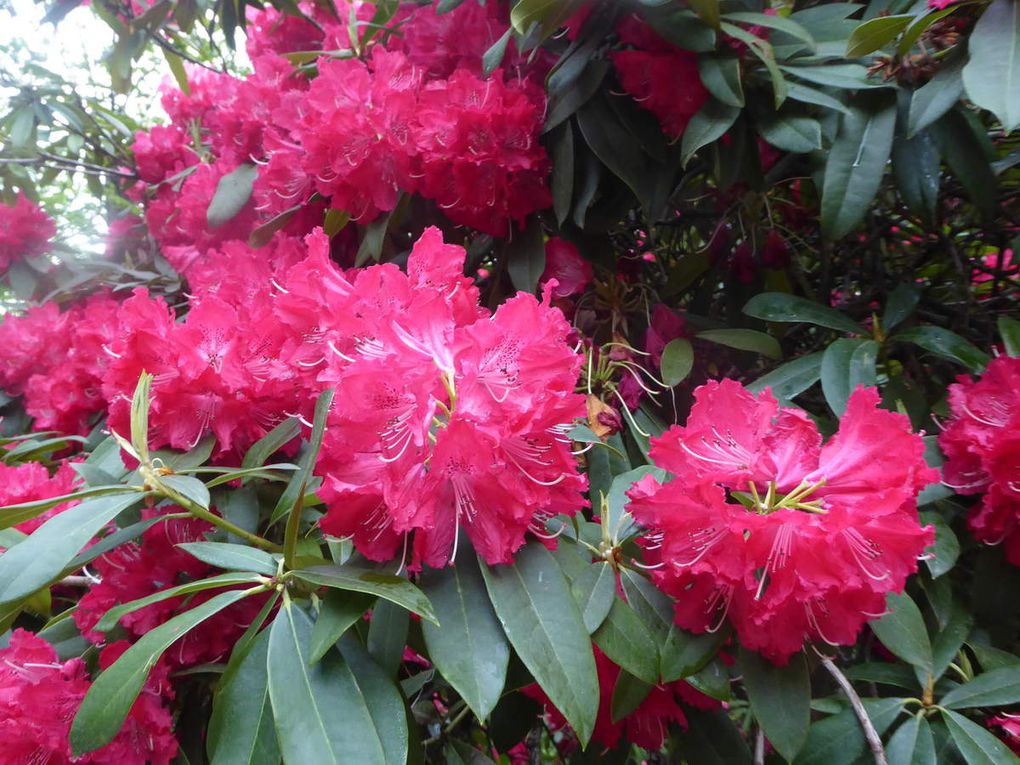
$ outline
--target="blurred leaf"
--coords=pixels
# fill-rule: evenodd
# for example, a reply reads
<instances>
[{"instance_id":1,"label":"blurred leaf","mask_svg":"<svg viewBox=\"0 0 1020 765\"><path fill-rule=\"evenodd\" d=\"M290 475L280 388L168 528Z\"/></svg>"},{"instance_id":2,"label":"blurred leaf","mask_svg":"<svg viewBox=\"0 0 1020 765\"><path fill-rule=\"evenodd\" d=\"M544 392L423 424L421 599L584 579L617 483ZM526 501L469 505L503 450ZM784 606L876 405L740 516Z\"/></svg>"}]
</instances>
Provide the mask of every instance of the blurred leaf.
<instances>
[{"instance_id":1,"label":"blurred leaf","mask_svg":"<svg viewBox=\"0 0 1020 765\"><path fill-rule=\"evenodd\" d=\"M501 64L504 58L507 47L511 37L512 29L508 28L504 33L484 54L482 60L482 70L485 77L490 76Z\"/></svg>"},{"instance_id":2,"label":"blurred leaf","mask_svg":"<svg viewBox=\"0 0 1020 765\"><path fill-rule=\"evenodd\" d=\"M1004 316L1000 316L997 321L997 328L1003 344L1003 347L1007 355L1011 357L1020 357L1020 321L1015 320Z\"/></svg>"},{"instance_id":3,"label":"blurred leaf","mask_svg":"<svg viewBox=\"0 0 1020 765\"><path fill-rule=\"evenodd\" d=\"M934 137L927 131L920 131L911 138L899 133L894 139L891 156L893 176L901 196L909 209L930 227L934 224L936 206L940 184L941 155Z\"/></svg>"},{"instance_id":4,"label":"blurred leaf","mask_svg":"<svg viewBox=\"0 0 1020 765\"><path fill-rule=\"evenodd\" d=\"M765 292L752 297L743 308L744 313L753 317L772 322L804 322L845 332L856 334L865 334L860 326L838 311L805 298L785 293L773 292Z\"/></svg>"},{"instance_id":5,"label":"blurred leaf","mask_svg":"<svg viewBox=\"0 0 1020 765\"><path fill-rule=\"evenodd\" d=\"M989 356L952 331L936 326L922 326L900 332L892 338L897 341L912 343L934 354L958 363L976 373L981 371L989 363Z\"/></svg>"},{"instance_id":6,"label":"blurred leaf","mask_svg":"<svg viewBox=\"0 0 1020 765\"><path fill-rule=\"evenodd\" d=\"M874 52L891 42L903 32L915 18L913 15L880 16L864 22L857 27L848 40L846 52L846 58L859 58Z\"/></svg>"},{"instance_id":7,"label":"blurred leaf","mask_svg":"<svg viewBox=\"0 0 1020 765\"><path fill-rule=\"evenodd\" d=\"M693 349L689 340L682 338L675 338L665 345L662 355L660 365L663 382L670 387L677 385L689 375L693 367Z\"/></svg>"},{"instance_id":8,"label":"blurred leaf","mask_svg":"<svg viewBox=\"0 0 1020 765\"><path fill-rule=\"evenodd\" d=\"M962 76L963 66L966 60L965 56L949 56L942 64L931 80L920 88L914 91L910 103L907 133L911 137L938 120L958 102L963 93L963 81Z\"/></svg>"},{"instance_id":9,"label":"blurred leaf","mask_svg":"<svg viewBox=\"0 0 1020 765\"><path fill-rule=\"evenodd\" d=\"M911 315L919 302L921 294L917 286L907 283L901 283L890 292L880 324L885 332L889 332Z\"/></svg>"},{"instance_id":10,"label":"blurred leaf","mask_svg":"<svg viewBox=\"0 0 1020 765\"><path fill-rule=\"evenodd\" d=\"M752 761L751 753L739 729L724 711L713 711L709 712L695 709L685 709L685 715L688 719L688 730L677 739L677 745L680 753L687 762L699 765L751 765Z\"/></svg>"},{"instance_id":11,"label":"blurred leaf","mask_svg":"<svg viewBox=\"0 0 1020 765\"><path fill-rule=\"evenodd\" d=\"M249 164L242 164L232 171L222 176L218 181L216 190L210 202L206 212L206 220L209 228L214 229L224 225L240 213L251 197L253 184L258 174L256 166Z\"/></svg>"},{"instance_id":12,"label":"blurred leaf","mask_svg":"<svg viewBox=\"0 0 1020 765\"><path fill-rule=\"evenodd\" d=\"M822 148L821 124L815 119L784 107L784 109L766 114L759 118L758 125L763 139L777 148L796 153L806 153Z\"/></svg>"},{"instance_id":13,"label":"blurred leaf","mask_svg":"<svg viewBox=\"0 0 1020 765\"><path fill-rule=\"evenodd\" d=\"M546 266L545 243L541 224L537 216L531 216L525 231L514 231L506 249L507 269L514 287L523 292L534 294Z\"/></svg>"},{"instance_id":14,"label":"blurred leaf","mask_svg":"<svg viewBox=\"0 0 1020 765\"><path fill-rule=\"evenodd\" d=\"M691 119L684 132L681 143L681 163L686 166L693 155L701 148L721 138L732 125L740 113L740 109L710 98Z\"/></svg>"},{"instance_id":15,"label":"blurred leaf","mask_svg":"<svg viewBox=\"0 0 1020 765\"><path fill-rule=\"evenodd\" d=\"M740 58L734 55L722 54L707 54L698 57L699 76L705 87L717 100L723 104L735 107L741 107L745 104L741 76Z\"/></svg>"},{"instance_id":16,"label":"blurred leaf","mask_svg":"<svg viewBox=\"0 0 1020 765\"><path fill-rule=\"evenodd\" d=\"M993 0L985 9L971 33L968 46L969 60L963 68L962 77L968 98L976 105L991 112L998 118L1007 134L1020 124L1020 6L1012 0Z\"/></svg>"},{"instance_id":17,"label":"blurred leaf","mask_svg":"<svg viewBox=\"0 0 1020 765\"><path fill-rule=\"evenodd\" d=\"M696 336L699 339L739 350L750 351L758 353L772 359L779 359L782 355L782 350L777 340L770 335L755 330L735 328L724 328L699 332Z\"/></svg>"}]
</instances>

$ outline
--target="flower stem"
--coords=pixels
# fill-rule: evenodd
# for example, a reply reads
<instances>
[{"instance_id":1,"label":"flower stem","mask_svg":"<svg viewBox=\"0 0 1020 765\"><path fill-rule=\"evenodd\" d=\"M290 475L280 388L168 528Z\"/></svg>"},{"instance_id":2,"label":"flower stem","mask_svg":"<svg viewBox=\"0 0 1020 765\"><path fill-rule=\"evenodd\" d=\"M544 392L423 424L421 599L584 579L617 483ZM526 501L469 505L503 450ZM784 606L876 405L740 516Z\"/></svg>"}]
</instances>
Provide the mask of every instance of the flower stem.
<instances>
[{"instance_id":1,"label":"flower stem","mask_svg":"<svg viewBox=\"0 0 1020 765\"><path fill-rule=\"evenodd\" d=\"M831 659L816 650L823 665L839 686L848 699L857 717L874 758L876 765L888 765L886 755L880 738L859 696L848 679L840 670Z\"/></svg>"},{"instance_id":2,"label":"flower stem","mask_svg":"<svg viewBox=\"0 0 1020 765\"><path fill-rule=\"evenodd\" d=\"M218 516L189 499L169 488L161 485L160 490L167 498L188 510L191 515L207 522L227 532L243 539L255 546L270 552L279 552L282 548L278 545L238 526L224 518Z\"/></svg>"}]
</instances>

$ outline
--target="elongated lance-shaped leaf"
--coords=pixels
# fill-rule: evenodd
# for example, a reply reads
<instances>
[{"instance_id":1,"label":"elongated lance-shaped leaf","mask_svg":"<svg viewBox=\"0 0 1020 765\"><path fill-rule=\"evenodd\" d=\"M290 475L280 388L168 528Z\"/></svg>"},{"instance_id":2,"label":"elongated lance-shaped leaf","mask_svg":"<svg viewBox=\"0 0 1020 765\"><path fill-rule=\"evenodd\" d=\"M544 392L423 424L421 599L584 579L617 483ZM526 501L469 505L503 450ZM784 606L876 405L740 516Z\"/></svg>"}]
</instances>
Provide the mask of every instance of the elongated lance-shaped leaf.
<instances>
[{"instance_id":1,"label":"elongated lance-shaped leaf","mask_svg":"<svg viewBox=\"0 0 1020 765\"><path fill-rule=\"evenodd\" d=\"M148 422L150 403L150 393L153 376L143 371L139 378L132 400L130 421L131 433L131 443L141 463L145 464L149 463L150 459L148 448Z\"/></svg>"},{"instance_id":2,"label":"elongated lance-shaped leaf","mask_svg":"<svg viewBox=\"0 0 1020 765\"><path fill-rule=\"evenodd\" d=\"M67 494L34 501L10 505L0 508L0 529L9 528L39 515L45 511L60 504L71 501L116 494L123 494L136 493L138 488L122 485L113 485L88 488Z\"/></svg>"},{"instance_id":3,"label":"elongated lance-shaped leaf","mask_svg":"<svg viewBox=\"0 0 1020 765\"><path fill-rule=\"evenodd\" d=\"M304 488L308 483L314 470L326 425L326 419L332 404L334 393L334 389L327 389L320 394L316 401L313 425L308 444L299 462L299 470L295 472L273 511L270 522L274 523L292 510L303 494Z\"/></svg>"},{"instance_id":4,"label":"elongated lance-shaped leaf","mask_svg":"<svg viewBox=\"0 0 1020 765\"><path fill-rule=\"evenodd\" d=\"M17 601L27 597L61 576L65 568L96 533L125 510L141 501L146 494L137 492L127 496L115 495L90 499L49 519L26 539L0 556L0 605Z\"/></svg>"},{"instance_id":5,"label":"elongated lance-shaped leaf","mask_svg":"<svg viewBox=\"0 0 1020 765\"><path fill-rule=\"evenodd\" d=\"M540 544L529 544L518 552L515 564L481 568L494 609L512 645L538 683L575 730L582 745L586 744L594 728L599 696L598 680L589 636L563 573L549 551Z\"/></svg>"},{"instance_id":6,"label":"elongated lance-shaped leaf","mask_svg":"<svg viewBox=\"0 0 1020 765\"><path fill-rule=\"evenodd\" d=\"M741 648L739 662L752 710L765 735L779 753L791 762L806 742L810 721L811 689L809 671L803 653L793 656L786 666L778 667L754 652Z\"/></svg>"},{"instance_id":7,"label":"elongated lance-shaped leaf","mask_svg":"<svg viewBox=\"0 0 1020 765\"><path fill-rule=\"evenodd\" d=\"M176 545L198 559L215 567L231 571L253 572L269 576L275 575L277 571L277 560L267 552L247 545L217 542L191 542Z\"/></svg>"},{"instance_id":8,"label":"elongated lance-shaped leaf","mask_svg":"<svg viewBox=\"0 0 1020 765\"><path fill-rule=\"evenodd\" d=\"M294 571L293 576L312 584L378 596L391 601L428 620L438 623L434 610L425 594L405 578L351 565L337 566L318 566Z\"/></svg>"},{"instance_id":9,"label":"elongated lance-shaped leaf","mask_svg":"<svg viewBox=\"0 0 1020 765\"><path fill-rule=\"evenodd\" d=\"M145 634L95 680L82 702L71 726L70 739L73 752L77 756L98 749L111 741L120 729L151 670L165 651L177 640L199 624L231 605L261 590L261 587L245 590L233 590L219 594L191 610L176 616Z\"/></svg>"}]
</instances>

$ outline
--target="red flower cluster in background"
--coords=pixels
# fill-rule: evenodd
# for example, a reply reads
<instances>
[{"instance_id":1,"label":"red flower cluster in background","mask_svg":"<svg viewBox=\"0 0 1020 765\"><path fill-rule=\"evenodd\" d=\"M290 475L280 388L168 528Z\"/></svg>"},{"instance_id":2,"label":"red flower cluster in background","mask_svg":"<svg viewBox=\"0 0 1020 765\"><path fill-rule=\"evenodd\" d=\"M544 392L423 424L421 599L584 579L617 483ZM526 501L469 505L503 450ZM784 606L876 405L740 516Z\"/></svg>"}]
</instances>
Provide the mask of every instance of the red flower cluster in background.
<instances>
[{"instance_id":1,"label":"red flower cluster in background","mask_svg":"<svg viewBox=\"0 0 1020 765\"><path fill-rule=\"evenodd\" d=\"M56 235L56 225L48 215L23 194L19 194L13 206L0 203L0 275L5 275L14 262L39 257L50 250L50 240Z\"/></svg>"},{"instance_id":2,"label":"red flower cluster in background","mask_svg":"<svg viewBox=\"0 0 1020 765\"><path fill-rule=\"evenodd\" d=\"M695 632L715 631L728 619L742 644L782 664L808 640L851 645L865 621L884 613L886 593L901 591L925 547L933 541L932 529L918 525L916 494L938 475L924 464L922 439L911 431L906 417L877 408L878 394L871 388L852 393L837 435L823 445L817 428L802 410L780 407L768 391L754 396L737 382L726 380L701 386L685 427L676 426L651 443L653 462L675 476L663 485L649 475L630 489L628 510L651 531L645 538L647 558L662 565L652 575L662 589L676 598L676 623Z\"/></svg>"},{"instance_id":3,"label":"red flower cluster in background","mask_svg":"<svg viewBox=\"0 0 1020 765\"><path fill-rule=\"evenodd\" d=\"M171 713L164 705L164 699L172 699L173 693L164 670L157 669L151 673L141 694L132 707L124 726L113 741L99 750L80 757L73 757L69 746L69 732L72 720L90 685L84 660L78 657L61 663L54 648L44 640L25 630L17 629L11 635L9 645L0 650L0 736L4 740L0 752L0 765L24 765L29 762L57 765L169 765L177 753L178 745L172 731L173 723ZM126 644L109 645L100 655L100 665L106 667L124 651Z\"/></svg>"},{"instance_id":4,"label":"red flower cluster in background","mask_svg":"<svg viewBox=\"0 0 1020 765\"><path fill-rule=\"evenodd\" d=\"M979 380L963 375L949 390L949 403L953 416L939 438L939 445L947 459L944 469L945 483L959 494L983 494L981 502L970 512L969 525L976 538L987 544L1004 544L1006 557L1012 564L1020 566L1020 358L999 357L992 360Z\"/></svg>"}]
</instances>

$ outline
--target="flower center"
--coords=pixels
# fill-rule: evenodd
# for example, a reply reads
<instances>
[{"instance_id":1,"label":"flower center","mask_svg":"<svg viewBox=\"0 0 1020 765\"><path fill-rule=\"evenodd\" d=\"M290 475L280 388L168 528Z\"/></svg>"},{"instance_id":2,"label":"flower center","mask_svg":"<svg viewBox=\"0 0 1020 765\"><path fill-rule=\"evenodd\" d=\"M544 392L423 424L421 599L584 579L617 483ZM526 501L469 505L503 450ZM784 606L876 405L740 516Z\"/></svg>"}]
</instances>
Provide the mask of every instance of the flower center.
<instances>
[{"instance_id":1,"label":"flower center","mask_svg":"<svg viewBox=\"0 0 1020 765\"><path fill-rule=\"evenodd\" d=\"M822 498L808 499L812 494L826 482L824 478L814 483L803 481L791 491L785 494L779 492L775 481L768 482L765 494L760 493L754 481L748 481L748 492L732 492L733 496L750 511L764 516L782 509L798 510L824 515L827 511L823 506Z\"/></svg>"}]
</instances>

